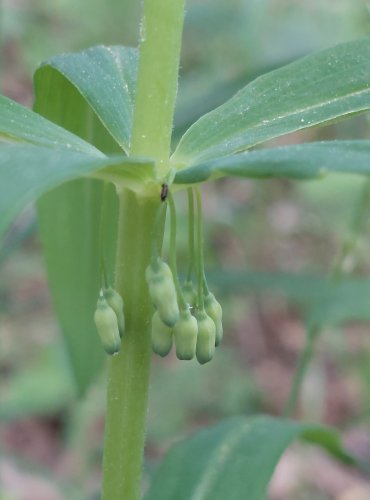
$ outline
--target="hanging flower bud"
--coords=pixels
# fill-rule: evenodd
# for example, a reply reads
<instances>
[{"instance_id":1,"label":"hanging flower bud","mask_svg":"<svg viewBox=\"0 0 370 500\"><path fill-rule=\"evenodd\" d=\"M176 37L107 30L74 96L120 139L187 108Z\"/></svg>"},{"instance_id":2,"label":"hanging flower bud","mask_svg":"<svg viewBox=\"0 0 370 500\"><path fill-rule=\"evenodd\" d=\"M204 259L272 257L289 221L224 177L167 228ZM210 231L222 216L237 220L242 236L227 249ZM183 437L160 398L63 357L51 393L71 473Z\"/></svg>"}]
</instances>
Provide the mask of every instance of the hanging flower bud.
<instances>
[{"instance_id":1,"label":"hanging flower bud","mask_svg":"<svg viewBox=\"0 0 370 500\"><path fill-rule=\"evenodd\" d=\"M108 304L102 292L101 293L98 300L97 307L94 315L94 319L101 341L106 352L111 355L115 354L119 351L121 343L118 326L117 317L113 309Z\"/></svg>"},{"instance_id":2,"label":"hanging flower bud","mask_svg":"<svg viewBox=\"0 0 370 500\"><path fill-rule=\"evenodd\" d=\"M150 265L146 271L146 277L149 287L149 291L153 304L158 310L159 315L161 319L167 326L172 327L174 326L179 317L179 307L178 307L176 291L171 270L167 264L159 260L157 269Z\"/></svg>"},{"instance_id":3,"label":"hanging flower bud","mask_svg":"<svg viewBox=\"0 0 370 500\"><path fill-rule=\"evenodd\" d=\"M193 317L188 309L181 311L180 316L174 327L173 332L175 338L176 350L176 354L179 360L188 360L192 359L195 355L196 351L198 327L197 320Z\"/></svg>"},{"instance_id":4,"label":"hanging flower bud","mask_svg":"<svg viewBox=\"0 0 370 500\"><path fill-rule=\"evenodd\" d=\"M122 298L119 293L115 290L110 287L104 290L104 296L109 306L112 308L116 315L117 319L120 337L122 338L125 328L124 307L124 303Z\"/></svg>"},{"instance_id":5,"label":"hanging flower bud","mask_svg":"<svg viewBox=\"0 0 370 500\"><path fill-rule=\"evenodd\" d=\"M216 329L215 346L217 346L221 343L223 336L222 313L222 308L220 304L216 299L213 293L208 293L204 298L204 302L205 310L208 316L214 321Z\"/></svg>"},{"instance_id":6,"label":"hanging flower bud","mask_svg":"<svg viewBox=\"0 0 370 500\"><path fill-rule=\"evenodd\" d=\"M145 274L146 276L146 280L148 284L149 285L151 281L155 280L158 276L160 274L161 276L168 277L173 279L173 277L171 269L168 265L159 258L158 257L154 266L152 263L147 267Z\"/></svg>"},{"instance_id":7,"label":"hanging flower bud","mask_svg":"<svg viewBox=\"0 0 370 500\"><path fill-rule=\"evenodd\" d=\"M152 348L155 353L163 357L167 355L170 351L172 347L173 337L172 328L171 328L164 324L159 315L157 310L152 317L152 323L151 336Z\"/></svg>"},{"instance_id":8,"label":"hanging flower bud","mask_svg":"<svg viewBox=\"0 0 370 500\"><path fill-rule=\"evenodd\" d=\"M197 293L192 281L187 281L182 285L182 290L185 302L191 307L193 307L196 305L197 297Z\"/></svg>"},{"instance_id":9,"label":"hanging flower bud","mask_svg":"<svg viewBox=\"0 0 370 500\"><path fill-rule=\"evenodd\" d=\"M200 310L197 316L198 330L198 334L196 348L196 356L200 364L204 364L210 361L213 357L215 349L216 327L214 321L208 316L204 310Z\"/></svg>"}]
</instances>

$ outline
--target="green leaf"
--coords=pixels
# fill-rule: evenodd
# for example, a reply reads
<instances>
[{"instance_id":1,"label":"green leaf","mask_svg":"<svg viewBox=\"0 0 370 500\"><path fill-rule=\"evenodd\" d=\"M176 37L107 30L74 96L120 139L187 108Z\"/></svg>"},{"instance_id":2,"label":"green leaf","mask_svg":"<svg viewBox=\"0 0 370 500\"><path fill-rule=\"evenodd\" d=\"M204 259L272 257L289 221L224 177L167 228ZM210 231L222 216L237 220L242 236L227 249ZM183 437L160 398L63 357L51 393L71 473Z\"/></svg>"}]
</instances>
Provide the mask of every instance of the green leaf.
<instances>
[{"instance_id":1,"label":"green leaf","mask_svg":"<svg viewBox=\"0 0 370 500\"><path fill-rule=\"evenodd\" d=\"M28 144L0 143L0 236L5 232L10 223L26 205L57 186L69 181L91 173L110 165L121 165L120 174L123 180L126 172L129 186L131 181L135 182L133 175L133 169L140 179L152 172L152 167L149 163L140 161L136 164L127 157L121 156L108 158L103 155L89 155L72 150L45 148Z\"/></svg>"},{"instance_id":2,"label":"green leaf","mask_svg":"<svg viewBox=\"0 0 370 500\"><path fill-rule=\"evenodd\" d=\"M121 147L128 153L132 123L134 95L138 60L138 54L137 49L117 46L108 47L102 46L96 46L81 52L56 56L51 59L40 67L35 74L35 85L38 89L38 96L45 96L45 92L58 92L58 88L49 85L49 81L53 78L53 72L57 71L71 83L91 107L108 131Z\"/></svg>"},{"instance_id":3,"label":"green leaf","mask_svg":"<svg viewBox=\"0 0 370 500\"><path fill-rule=\"evenodd\" d=\"M301 305L311 305L322 300L327 295L330 285L326 277L313 274L299 274L279 272L259 271L240 269L233 271L207 269L207 281L214 286L222 295L227 294L239 293L276 294L284 297L296 304ZM370 280L366 280L370 284Z\"/></svg>"},{"instance_id":4,"label":"green leaf","mask_svg":"<svg viewBox=\"0 0 370 500\"><path fill-rule=\"evenodd\" d=\"M103 191L103 183L88 179L79 179L55 189L41 198L37 204L40 233L53 303L59 322L69 357L77 388L82 396L101 368L104 360L104 355L93 320L100 280L100 248L99 237ZM95 113L75 86L58 71L45 67L35 74L35 109L41 114L92 143L99 144L98 148L106 153L114 153L120 149L99 121ZM110 227L117 222L117 204L114 194L110 189L109 203ZM108 253L111 260L115 249L115 232L110 230L108 236Z\"/></svg>"},{"instance_id":5,"label":"green leaf","mask_svg":"<svg viewBox=\"0 0 370 500\"><path fill-rule=\"evenodd\" d=\"M93 323L93 315L99 284L99 274L98 237L102 189L103 182L92 179L80 179L81 176L88 174L108 165L119 166L121 180L127 177L127 184L134 186L144 179L152 176L153 165L147 162L135 162L124 156L120 156L108 158L103 155L89 155L68 149L58 149L44 148L28 144L0 143L0 237L12 220L26 204L47 193L40 205L40 227L55 307L58 312L62 328L66 336L72 366L80 393L84 391L100 367L103 359L103 353ZM115 202L115 190L112 186L108 199L108 220L105 224L107 237L106 256L111 268L114 258L115 239L112 227L116 225L117 204ZM64 183L79 178L75 181Z\"/></svg>"},{"instance_id":6,"label":"green leaf","mask_svg":"<svg viewBox=\"0 0 370 500\"><path fill-rule=\"evenodd\" d=\"M207 271L207 280L213 285L219 288L223 294L240 292L249 293L275 294L286 297L289 301L300 306L304 306L309 312L308 320L311 326L322 325L337 325L352 321L370 322L370 310L369 306L370 296L370 279L349 278L339 282L331 282L329 278L310 274L296 274L239 270L237 271Z\"/></svg>"},{"instance_id":7,"label":"green leaf","mask_svg":"<svg viewBox=\"0 0 370 500\"><path fill-rule=\"evenodd\" d=\"M102 203L102 182L79 179L53 190L38 201L38 214L40 234L53 304L63 336L67 350L78 393L82 396L101 368L105 357L93 320L100 284L99 222ZM110 226L116 222L117 205L114 198L110 202L111 208L108 212L111 216ZM115 232L110 228L108 243L112 249L109 256L113 253L115 246Z\"/></svg>"},{"instance_id":8,"label":"green leaf","mask_svg":"<svg viewBox=\"0 0 370 500\"><path fill-rule=\"evenodd\" d=\"M93 320L100 280L99 226L103 191L103 183L88 179L80 179L59 187L42 198L38 204L39 225L53 302L65 340L77 386L81 394L85 391L102 366L104 355ZM121 150L77 88L61 73L49 67L44 67L37 72L35 80L36 111L92 143L106 154L114 154ZM108 190L105 226L105 256L108 272L111 276L115 255L117 220L117 199L113 189ZM145 181L152 173L152 166L138 164L127 170L124 175L130 176L130 182Z\"/></svg>"},{"instance_id":9,"label":"green leaf","mask_svg":"<svg viewBox=\"0 0 370 500\"><path fill-rule=\"evenodd\" d=\"M308 319L309 325L316 327L317 326L338 325L352 321L357 321L370 322L370 310L369 306L370 298L370 280L357 280L337 284L333 284L327 289L326 293L315 305L311 311Z\"/></svg>"},{"instance_id":10,"label":"green leaf","mask_svg":"<svg viewBox=\"0 0 370 500\"><path fill-rule=\"evenodd\" d=\"M65 147L73 149L77 151L93 154L98 152L94 147L62 128L52 123L36 113L21 105L5 97L0 95L0 141L5 140L11 142L26 142L47 147Z\"/></svg>"},{"instance_id":11,"label":"green leaf","mask_svg":"<svg viewBox=\"0 0 370 500\"><path fill-rule=\"evenodd\" d=\"M296 274L239 270L237 271L207 271L207 280L213 285L219 288L222 294L243 292L247 293L274 294L284 296L293 303L304 307L308 314L308 323L310 327L334 325L340 325L353 321L370 322L370 279L348 278L337 283L332 281L328 278L310 274Z\"/></svg>"},{"instance_id":12,"label":"green leaf","mask_svg":"<svg viewBox=\"0 0 370 500\"><path fill-rule=\"evenodd\" d=\"M337 283L332 281L327 277L310 274L296 274L239 270L237 271L207 271L207 279L213 285L218 287L223 294L243 292L248 293L260 293L275 294L285 296L291 302L300 306L305 306L309 313L308 322L310 326L338 325L352 321L370 322L370 279L348 278Z\"/></svg>"},{"instance_id":13,"label":"green leaf","mask_svg":"<svg viewBox=\"0 0 370 500\"><path fill-rule=\"evenodd\" d=\"M196 163L244 150L269 139L366 110L370 109L370 37L340 45L306 57L256 79L224 104L204 116L191 126L182 138L173 156L173 161L179 165Z\"/></svg>"},{"instance_id":14,"label":"green leaf","mask_svg":"<svg viewBox=\"0 0 370 500\"><path fill-rule=\"evenodd\" d=\"M340 173L370 175L370 141L359 140L355 141L332 141L312 143L246 152L213 160L178 171L175 178L175 184L186 184L202 182L227 176L235 177L256 178L282 177L303 180L319 178L328 173Z\"/></svg>"},{"instance_id":15,"label":"green leaf","mask_svg":"<svg viewBox=\"0 0 370 500\"><path fill-rule=\"evenodd\" d=\"M265 496L269 481L282 454L291 443L298 438L317 444L347 464L354 464L355 460L342 448L337 431L315 425L267 417L246 418L239 417L226 420L220 424L199 432L192 437L176 445L172 448L155 474L150 488L144 500L246 500L262 500Z\"/></svg>"}]
</instances>

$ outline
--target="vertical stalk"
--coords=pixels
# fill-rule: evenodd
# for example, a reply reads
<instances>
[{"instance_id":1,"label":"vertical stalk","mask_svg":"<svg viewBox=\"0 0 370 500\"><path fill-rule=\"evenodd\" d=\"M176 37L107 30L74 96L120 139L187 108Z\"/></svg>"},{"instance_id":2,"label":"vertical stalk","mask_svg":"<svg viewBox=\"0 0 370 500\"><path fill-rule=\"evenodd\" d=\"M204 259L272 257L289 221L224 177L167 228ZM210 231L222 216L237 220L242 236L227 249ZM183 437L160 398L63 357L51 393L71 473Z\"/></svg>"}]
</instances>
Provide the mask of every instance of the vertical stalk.
<instances>
[{"instance_id":1,"label":"vertical stalk","mask_svg":"<svg viewBox=\"0 0 370 500\"><path fill-rule=\"evenodd\" d=\"M300 355L294 375L290 392L283 413L284 417L292 417L296 409L297 403L304 380L308 367L313 357L316 338L320 335L320 327L309 327L306 332L306 339L304 347Z\"/></svg>"},{"instance_id":2,"label":"vertical stalk","mask_svg":"<svg viewBox=\"0 0 370 500\"><path fill-rule=\"evenodd\" d=\"M166 174L167 162L169 157L172 129L173 115L177 91L177 83L185 0L144 0L144 12L141 30L141 40L138 79L131 146L131 154L149 156L157 160L160 173Z\"/></svg>"},{"instance_id":3,"label":"vertical stalk","mask_svg":"<svg viewBox=\"0 0 370 500\"><path fill-rule=\"evenodd\" d=\"M107 404L103 468L103 500L137 500L140 496L141 472L145 433L150 365L150 343L149 320L152 310L144 274L150 259L151 228L153 224L159 201L151 199L141 199L131 192L125 191L120 198L120 235L118 243L116 277L116 288L125 300L125 315L126 327L120 353L109 360Z\"/></svg>"},{"instance_id":4,"label":"vertical stalk","mask_svg":"<svg viewBox=\"0 0 370 500\"><path fill-rule=\"evenodd\" d=\"M150 260L152 229L160 200L158 193L151 198L143 198L126 190L120 194L120 208L116 270L116 287L125 300L126 329L120 353L109 360L107 408L104 449L102 500L136 500L140 498L141 474L145 433L150 367L150 317L152 312L145 280L145 270ZM144 6L137 87L130 152L132 156L148 156L156 160L158 175L167 174L174 107L177 89L178 70L185 0L144 0Z\"/></svg>"}]
</instances>

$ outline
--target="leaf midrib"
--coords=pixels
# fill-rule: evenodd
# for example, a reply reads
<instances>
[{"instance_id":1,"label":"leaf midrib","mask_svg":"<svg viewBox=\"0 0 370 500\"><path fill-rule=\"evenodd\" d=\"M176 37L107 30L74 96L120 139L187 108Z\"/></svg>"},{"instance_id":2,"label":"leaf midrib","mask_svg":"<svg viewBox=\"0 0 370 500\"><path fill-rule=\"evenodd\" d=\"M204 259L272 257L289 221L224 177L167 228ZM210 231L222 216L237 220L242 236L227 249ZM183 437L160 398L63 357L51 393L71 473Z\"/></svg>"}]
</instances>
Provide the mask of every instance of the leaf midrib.
<instances>
[{"instance_id":1,"label":"leaf midrib","mask_svg":"<svg viewBox=\"0 0 370 500\"><path fill-rule=\"evenodd\" d=\"M207 493L209 493L213 486L215 479L219 478L218 473L223 467L225 463L234 452L234 445L241 439L243 435L249 432L251 428L251 424L248 422L244 422L240 428L232 429L229 434L229 438L227 442L223 441L215 448L209 458L207 467L203 468L201 481L197 483L196 489L193 492L189 500L202 500L206 498Z\"/></svg>"}]
</instances>

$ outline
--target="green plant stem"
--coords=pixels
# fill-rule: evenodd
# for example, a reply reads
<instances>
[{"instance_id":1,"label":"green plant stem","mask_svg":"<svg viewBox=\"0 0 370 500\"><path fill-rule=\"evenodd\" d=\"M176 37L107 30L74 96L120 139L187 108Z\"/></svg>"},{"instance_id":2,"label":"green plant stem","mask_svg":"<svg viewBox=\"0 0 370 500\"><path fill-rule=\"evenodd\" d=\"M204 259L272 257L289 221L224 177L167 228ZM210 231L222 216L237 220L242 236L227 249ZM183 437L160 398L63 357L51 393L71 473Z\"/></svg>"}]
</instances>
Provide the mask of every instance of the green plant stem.
<instances>
[{"instance_id":1,"label":"green plant stem","mask_svg":"<svg viewBox=\"0 0 370 500\"><path fill-rule=\"evenodd\" d=\"M120 354L109 359L107 406L103 468L103 500L137 500L140 496L140 484L146 421L151 350L150 345L149 318L152 313L152 309L145 280L145 270L150 261L151 239L151 230L159 200L137 198L132 192L124 191L120 198L120 220L115 287L125 300L125 315L126 327Z\"/></svg>"},{"instance_id":2,"label":"green plant stem","mask_svg":"<svg viewBox=\"0 0 370 500\"><path fill-rule=\"evenodd\" d=\"M140 54L132 139L130 151L132 155L148 156L157 160L158 174L167 174L172 130L173 115L177 91L177 83L185 0L145 0L141 34Z\"/></svg>"},{"instance_id":3,"label":"green plant stem","mask_svg":"<svg viewBox=\"0 0 370 500\"><path fill-rule=\"evenodd\" d=\"M357 241L367 222L367 215L370 208L370 180L365 180L363 186L362 192L354 211L347 235L344 239L337 256L327 278L333 287L342 279L344 272L344 264L346 259L355 249ZM300 355L294 375L290 392L284 411L284 416L292 416L296 409L298 400L307 370L314 353L315 345L317 341L321 336L323 330L322 325L311 325L306 332L306 341L302 352Z\"/></svg>"},{"instance_id":4,"label":"green plant stem","mask_svg":"<svg viewBox=\"0 0 370 500\"><path fill-rule=\"evenodd\" d=\"M150 341L149 326L152 309L145 280L145 270L150 260L152 229L160 198L157 192L150 198L140 198L125 189L120 195L120 209L116 271L116 288L125 301L126 329L120 353L109 361L107 407L104 450L102 500L138 500L140 496L141 477L146 421L150 367ZM174 107L177 89L178 70L185 0L144 0L144 6L138 77L130 152L132 156L147 156L156 159L158 176L167 175Z\"/></svg>"},{"instance_id":5,"label":"green plant stem","mask_svg":"<svg viewBox=\"0 0 370 500\"><path fill-rule=\"evenodd\" d=\"M363 184L361 195L356 206L355 207L348 233L343 242L337 257L334 261L330 274L330 280L334 283L340 281L344 273L344 265L346 260L354 250L356 246L359 237L366 224L370 207L370 180L365 180Z\"/></svg>"},{"instance_id":6,"label":"green plant stem","mask_svg":"<svg viewBox=\"0 0 370 500\"><path fill-rule=\"evenodd\" d=\"M299 396L306 373L314 352L315 341L320 334L320 329L318 327L307 328L306 335L306 341L303 349L300 355L293 379L292 385L287 402L284 409L284 416L290 417L294 414Z\"/></svg>"}]
</instances>

